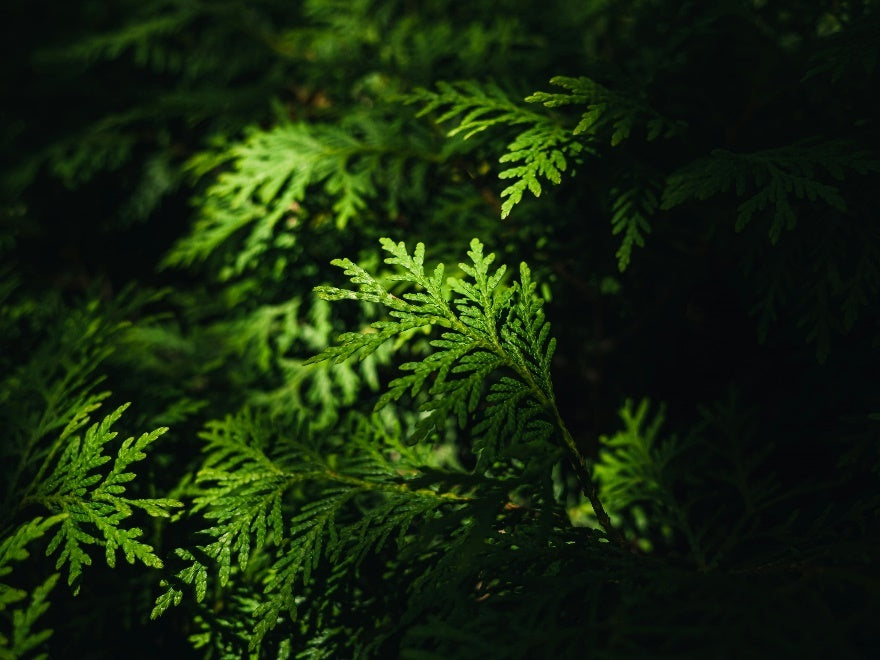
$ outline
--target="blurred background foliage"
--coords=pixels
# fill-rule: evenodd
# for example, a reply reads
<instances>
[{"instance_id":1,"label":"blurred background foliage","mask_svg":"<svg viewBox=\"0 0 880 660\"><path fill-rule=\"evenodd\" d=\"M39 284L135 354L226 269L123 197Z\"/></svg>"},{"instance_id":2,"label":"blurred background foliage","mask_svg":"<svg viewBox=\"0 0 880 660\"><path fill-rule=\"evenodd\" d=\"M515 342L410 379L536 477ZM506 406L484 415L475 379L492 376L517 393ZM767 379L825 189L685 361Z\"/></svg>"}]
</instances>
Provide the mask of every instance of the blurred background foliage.
<instances>
[{"instance_id":1,"label":"blurred background foliage","mask_svg":"<svg viewBox=\"0 0 880 660\"><path fill-rule=\"evenodd\" d=\"M4 10L0 126L0 247L3 294L0 409L9 439L55 414L45 393L58 385L111 391L110 402L134 402L120 423L129 435L168 425L131 487L140 497L198 498L204 425L247 409L272 428L273 437L292 436L305 419L325 452L345 456L344 443L406 436L417 416L401 407L364 422L396 364L426 356L429 338L417 334L354 365L303 364L344 330L365 327L378 311L369 302L337 309L312 296L313 286L339 278L329 260L349 256L397 291L378 249L378 237L428 244L432 260L456 264L475 235L506 264L530 263L559 345L552 367L560 409L581 451L596 458L600 493L634 554L607 554L580 533L596 520L564 465L553 471L555 496L574 525L514 525L494 554L472 554L465 574L479 574L507 548L505 571L523 579L484 608L479 598L412 606L410 621L399 596L411 579L386 547L354 583L334 591L304 586L303 598L325 603L300 629L288 622L269 636L264 653L343 658L354 653L415 657L576 657L586 648L607 656L701 653L736 656L758 650L851 658L877 648L868 613L877 606L880 442L880 224L877 220L879 9L873 0L670 2L665 0L472 2L384 0L164 0L66 3L12 0ZM111 657L169 653L240 658L267 566L259 564L210 603L175 609L148 623L159 580L155 571L92 566L76 598L57 585L45 621L50 656ZM172 525L153 520L144 534L163 559L192 542L200 521L182 514ZM16 572L32 589L53 570L41 551L34 551ZM470 469L467 432L449 432L437 445ZM10 485L0 535L27 516ZM101 335L68 327L88 314L117 329ZM10 439L3 448L13 466L18 446ZM311 495L292 494L294 510Z\"/></svg>"}]
</instances>

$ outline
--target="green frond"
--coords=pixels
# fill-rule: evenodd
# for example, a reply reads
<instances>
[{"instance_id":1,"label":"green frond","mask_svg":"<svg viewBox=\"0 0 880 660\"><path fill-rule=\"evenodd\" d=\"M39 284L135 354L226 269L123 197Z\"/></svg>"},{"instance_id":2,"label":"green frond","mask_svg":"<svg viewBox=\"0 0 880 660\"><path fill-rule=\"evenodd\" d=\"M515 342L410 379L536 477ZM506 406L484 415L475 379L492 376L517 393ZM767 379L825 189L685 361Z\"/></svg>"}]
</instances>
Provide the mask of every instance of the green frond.
<instances>
[{"instance_id":1,"label":"green frond","mask_svg":"<svg viewBox=\"0 0 880 660\"><path fill-rule=\"evenodd\" d=\"M630 263L634 247L645 247L645 235L650 233L651 227L649 220L658 207L658 198L649 185L641 185L625 190L615 188L611 192L612 197L611 212L612 235L623 234L620 246L615 254L620 272L624 272Z\"/></svg>"},{"instance_id":2,"label":"green frond","mask_svg":"<svg viewBox=\"0 0 880 660\"><path fill-rule=\"evenodd\" d=\"M193 551L181 548L175 553L187 565L162 584L164 590L154 603L153 619L181 601L186 587L194 588L197 603L205 598L214 579L219 589L231 582L233 574L246 575L255 556L260 555L260 566L270 566L263 583L264 596L253 612L253 631L248 636L251 649L257 648L265 634L276 626L281 614L295 614L299 595L323 562L331 561L335 565L356 567L369 554L379 552L393 533L400 543L409 528L441 506L465 503L468 498L452 491L441 491L423 480L414 452L395 439L386 450L378 450L375 426L361 427L347 442L356 444L345 455L331 458L320 452L305 424L288 430L283 438L273 437L272 426L248 410L209 424L204 433L206 460L197 477L198 490L192 510L201 514L209 525L201 533L210 540ZM302 489L314 494L291 511L290 498L300 501ZM351 513L356 506L361 516L352 520Z\"/></svg>"},{"instance_id":3,"label":"green frond","mask_svg":"<svg viewBox=\"0 0 880 660\"><path fill-rule=\"evenodd\" d=\"M51 636L52 631L47 629L39 630L34 629L36 621L48 608L47 596L54 586L59 576L56 572L51 574L42 583L29 591L6 584L5 579L16 570L12 563L24 562L31 555L26 546L41 538L54 526L60 522L63 516L57 515L46 518L36 517L21 524L14 530L0 538L0 578L4 579L0 584L0 614L11 610L11 621L12 629L9 637L4 631L0 630L0 657L11 658L23 657L34 650ZM42 655L34 657L46 657Z\"/></svg>"},{"instance_id":4,"label":"green frond","mask_svg":"<svg viewBox=\"0 0 880 660\"><path fill-rule=\"evenodd\" d=\"M665 421L665 411L662 406L652 413L648 399L644 399L636 405L632 400L626 400L618 413L624 427L612 436L601 436L599 455L594 471L598 484L601 501L607 504L610 513L618 520L629 520L628 536L634 544L643 545L642 536L647 525L653 525L659 532L659 537L669 539L674 531L682 536L689 546L692 560L703 569L707 564L705 529L697 528L690 516L691 504L700 497L682 497L676 463L690 444L674 435L663 437L661 430ZM649 540L645 545L646 550L652 550Z\"/></svg>"},{"instance_id":5,"label":"green frond","mask_svg":"<svg viewBox=\"0 0 880 660\"><path fill-rule=\"evenodd\" d=\"M10 639L0 633L0 657L7 658L15 658L30 657L36 660L43 660L49 656L44 653L34 654L35 650L52 636L52 629L34 629L38 619L50 608L49 597L59 577L58 573L53 573L31 591L29 601L24 609L15 609L12 613L12 638ZM21 597L25 598L26 592L21 592Z\"/></svg>"},{"instance_id":6,"label":"green frond","mask_svg":"<svg viewBox=\"0 0 880 660\"><path fill-rule=\"evenodd\" d=\"M641 99L614 92L588 78L572 78L559 76L550 81L568 91L564 93L535 92L524 100L529 103L538 103L552 109L571 105L588 107L573 129L554 118L516 104L500 89L471 82L452 84L439 82L436 92L422 90L406 98L407 102L424 104L419 114L439 113L436 120L439 124L456 119L458 125L448 132L448 136L462 135L464 140L493 127L529 126L510 141L498 162L512 164L498 173L499 179L514 181L502 191L501 217L506 218L527 190L538 198L542 192L542 181L559 184L571 161L596 152L596 145L606 141L614 147L630 136L636 126L645 125L646 139L669 138L681 132L684 126L682 122L669 120L653 110Z\"/></svg>"},{"instance_id":7,"label":"green frond","mask_svg":"<svg viewBox=\"0 0 880 660\"><path fill-rule=\"evenodd\" d=\"M21 524L12 531L5 534L0 543L0 577L4 577L13 571L12 563L24 561L31 555L26 548L31 542L44 536L47 531L63 519L63 515L56 515L46 518L39 516L31 519ZM6 599L7 595L17 591L6 585L0 585L0 611L4 608L6 604L13 601Z\"/></svg>"},{"instance_id":8,"label":"green frond","mask_svg":"<svg viewBox=\"0 0 880 660\"><path fill-rule=\"evenodd\" d=\"M512 474L520 474L529 467L518 458L526 446L538 457L529 463L545 465L566 454L577 471L580 486L601 515L602 526L619 542L591 483L589 464L578 449L557 408L550 371L555 346L528 265L520 264L520 279L511 286L504 284L504 266L491 271L495 254L485 254L481 242L473 238L468 254L471 262L458 265L466 278L450 278L448 291L440 285L443 268L437 266L431 279L424 272L424 248L420 243L410 255L404 244L382 239L383 248L393 255L385 261L402 269L395 277L422 289L416 293L389 299L375 289L373 278L347 260L339 263L360 288L334 298L384 300L396 322L378 321L371 326L378 332L386 331L388 339L396 333L398 323L428 324L443 329L439 337L429 341L432 352L419 361L401 364L400 370L410 372L391 381L376 405L377 411L409 392L412 397L423 396L418 408L422 415L407 439L416 444L437 433L441 436L449 423L463 428L473 421L473 449L477 456L475 474L483 475L499 464ZM344 334L337 344L313 359L327 360L359 351L365 344L356 333ZM457 295L450 306L448 295Z\"/></svg>"},{"instance_id":9,"label":"green frond","mask_svg":"<svg viewBox=\"0 0 880 660\"><path fill-rule=\"evenodd\" d=\"M506 219L514 206L520 202L526 189L538 198L542 191L542 180L557 184L561 183L562 175L569 167L569 160L591 151L588 145L573 137L572 132L549 117L513 102L508 95L497 87L468 81L459 83L438 83L436 92L423 90L406 97L406 102L423 104L420 114L439 113L436 120L440 124L456 119L458 125L447 133L450 137L461 135L465 140L493 127L529 126L509 142L498 162L513 164L499 171L499 179L514 181L502 191L501 217Z\"/></svg>"},{"instance_id":10,"label":"green frond","mask_svg":"<svg viewBox=\"0 0 880 660\"><path fill-rule=\"evenodd\" d=\"M556 428L546 420L545 410L536 400L530 387L524 382L506 376L491 385L485 397L486 404L482 418L473 428L474 442L474 450L478 457L478 461L475 470L479 473L491 470L498 460L502 458L507 450L504 444L512 442L529 443L537 445L536 451L546 453Z\"/></svg>"},{"instance_id":11,"label":"green frond","mask_svg":"<svg viewBox=\"0 0 880 660\"><path fill-rule=\"evenodd\" d=\"M0 654L4 657L33 657L52 631L35 626L50 604L48 594L65 569L68 583L78 592L83 571L94 562L94 549L102 550L107 565L113 568L120 550L127 561L156 569L163 565L152 545L142 541L143 530L131 522L132 517L165 517L182 504L170 498L139 498L129 494L134 482L155 440L167 430L163 428L118 442L115 428L128 404L119 407L92 424L92 417L110 393L101 390L103 366L129 325L119 321L154 297L150 294L135 298L123 292L118 304L94 299L71 309L52 296L32 301L17 321L19 327L4 327L4 338L16 338L15 330L26 330L27 350L0 379L0 412L6 432L0 464L3 503L0 514L0 611L4 611L3 626L11 623L11 634L0 630ZM36 555L54 556L55 573L46 568L52 567ZM35 581L34 568L46 567ZM49 625L57 630L57 620Z\"/></svg>"},{"instance_id":12,"label":"green frond","mask_svg":"<svg viewBox=\"0 0 880 660\"><path fill-rule=\"evenodd\" d=\"M329 304L315 297L307 303L299 296L285 297L281 301L263 303L251 290L244 293L230 292L229 315L221 320L206 319L202 328L190 337L182 338L178 327L159 326L147 332L142 328L136 335L143 344L137 348L146 353L148 360L167 351L186 355L189 361L204 357L206 371L212 375L229 364L238 364L232 379L234 387L247 387L248 393L243 403L280 418L295 416L297 410L309 409L317 426L328 426L365 391L378 389L377 370L390 359L391 346L383 346L356 364L326 362L319 364L305 363L306 357L329 345L338 332ZM150 366L163 373L167 372L167 364L157 362Z\"/></svg>"},{"instance_id":13,"label":"green frond","mask_svg":"<svg viewBox=\"0 0 880 660\"><path fill-rule=\"evenodd\" d=\"M261 255L274 247L290 248L300 223L309 222L323 213L330 213L340 230L354 218L363 216L385 190L388 194L383 200L392 216L401 196L418 180L423 180L426 167L438 158L420 144L417 132L404 129L399 120L376 126L375 119L353 116L337 125L299 122L284 122L268 130L251 129L242 142L222 146L211 160L202 155L190 165L196 171L224 169L209 185L202 199L201 214L192 232L174 246L164 261L164 266L188 266L206 259L235 237L243 241L235 260L226 264L221 276L224 280L253 266ZM392 191L383 185L388 167L398 167L405 174Z\"/></svg>"},{"instance_id":14,"label":"green frond","mask_svg":"<svg viewBox=\"0 0 880 660\"><path fill-rule=\"evenodd\" d=\"M51 555L60 549L55 568L68 564L68 583L72 585L79 577L84 566L92 564L92 560L85 547L89 545L103 545L108 566L114 566L117 550L121 550L129 564L137 561L154 568L163 566L152 547L138 540L143 533L138 527L124 528L120 524L132 515L135 507L153 516L170 516L170 510L183 504L171 499L132 499L125 497L126 484L136 477L128 468L146 458L145 449L167 430L163 428L124 441L114 455L104 452L117 434L112 428L129 404L125 404L88 428L82 436L72 435L63 438L65 444L52 470L46 470L46 477L26 499L42 505L61 518L60 527L47 546L46 554ZM105 475L99 469L110 461L114 464ZM43 465L50 465L54 460L50 453Z\"/></svg>"},{"instance_id":15,"label":"green frond","mask_svg":"<svg viewBox=\"0 0 880 660\"><path fill-rule=\"evenodd\" d=\"M841 213L846 212L846 203L839 190L830 180L840 181L848 172L862 175L880 172L880 161L875 160L869 152L854 150L852 144L840 140L798 144L746 154L738 154L723 150L714 150L709 157L699 159L670 174L663 192L661 208L670 209L693 199L702 200L733 190L741 200L737 208L736 231L742 231L756 215L770 214L769 233L770 241L775 245L785 230L792 230L797 223L798 213L792 200L820 201Z\"/></svg>"},{"instance_id":16,"label":"green frond","mask_svg":"<svg viewBox=\"0 0 880 660\"><path fill-rule=\"evenodd\" d=\"M251 649L258 647L266 633L276 626L279 616L286 613L293 615L296 610L295 586L301 581L306 582L322 558L322 551L333 551L339 539L339 533L334 523L336 516L340 510L355 494L354 490L343 488L325 494L323 499L310 502L303 506L300 514L292 518L290 526L291 545L273 566L272 579L266 587L266 598L255 612L256 623L250 645Z\"/></svg>"},{"instance_id":17,"label":"green frond","mask_svg":"<svg viewBox=\"0 0 880 660\"><path fill-rule=\"evenodd\" d=\"M204 465L197 476L197 483L203 487L193 503L192 512L204 511L203 516L214 525L204 532L217 540L199 548L205 558L216 562L220 585L226 584L233 568L233 559L240 570L245 570L253 553L262 551L267 544L279 545L284 541L285 533L281 510L281 498L293 484L310 476L307 462L301 466L302 472L289 474L267 453L265 427L247 411L238 416L211 423L202 435L208 455Z\"/></svg>"},{"instance_id":18,"label":"green frond","mask_svg":"<svg viewBox=\"0 0 880 660\"><path fill-rule=\"evenodd\" d=\"M668 485L665 471L667 466L680 450L675 438L663 440L659 434L666 417L663 408L650 415L650 403L644 399L636 406L633 401L627 400L619 412L624 428L612 436L601 436L599 459L595 467L595 472L605 502L614 510L620 511L640 502L648 502L668 497Z\"/></svg>"},{"instance_id":19,"label":"green frond","mask_svg":"<svg viewBox=\"0 0 880 660\"><path fill-rule=\"evenodd\" d=\"M668 139L680 133L685 126L684 122L670 120L655 111L641 98L611 90L596 81L586 77L575 78L563 76L551 78L550 83L566 89L566 93L537 92L526 98L528 102L539 103L549 108L556 108L572 105L587 107L572 132L576 135L588 135L598 140L606 141L613 147L630 137L634 128L639 125L645 125L646 139L650 141L662 137Z\"/></svg>"},{"instance_id":20,"label":"green frond","mask_svg":"<svg viewBox=\"0 0 880 660\"><path fill-rule=\"evenodd\" d=\"M474 81L450 82L437 82L436 91L421 89L403 98L405 102L422 106L417 116L436 114L435 120L439 125L457 118L457 126L448 132L449 137L461 135L463 139L468 139L485 130L497 126L506 126L532 123L541 120L541 116L511 100L510 96L497 86L490 84L481 84Z\"/></svg>"},{"instance_id":21,"label":"green frond","mask_svg":"<svg viewBox=\"0 0 880 660\"><path fill-rule=\"evenodd\" d=\"M499 162L517 164L499 172L499 179L514 179L513 183L501 191L501 197L506 198L502 204L501 217L506 219L514 206L520 202L525 191L531 192L536 198L540 196L542 191L541 179L557 184L561 183L563 174L568 168L569 159L575 159L583 153L592 153L592 149L571 137L571 132L547 120L542 120L538 125L521 133L507 145L507 151L499 158Z\"/></svg>"},{"instance_id":22,"label":"green frond","mask_svg":"<svg viewBox=\"0 0 880 660\"><path fill-rule=\"evenodd\" d=\"M153 64L156 69L171 68L179 68L179 61L176 67L167 65L175 63L162 59L165 52L157 42L162 38L185 30L189 22L197 17L197 11L183 3L174 3L174 11L168 11L171 7L170 2L162 16L141 16L122 27L105 33L92 35L64 47L51 51L42 51L38 57L42 63L51 63L55 61L70 60L92 63L101 60L112 60L120 58L123 53L130 52L134 54L135 61L143 65Z\"/></svg>"},{"instance_id":23,"label":"green frond","mask_svg":"<svg viewBox=\"0 0 880 660\"><path fill-rule=\"evenodd\" d=\"M428 489L414 489L382 479L371 482L342 477L339 481L342 486L324 490L321 498L307 502L290 521L290 542L274 564L265 588L265 599L254 612L256 623L250 645L251 650L258 647L266 633L276 626L281 614L296 615L298 601L295 589L298 584L306 585L321 563L329 561L338 570L353 570L370 554L380 551L393 534L399 547L405 542L408 530L419 520L424 520L443 505L458 504L466 500L457 496ZM340 519L346 509L363 494L382 495L375 505L360 507L361 517L354 523L344 524Z\"/></svg>"},{"instance_id":24,"label":"green frond","mask_svg":"<svg viewBox=\"0 0 880 660\"><path fill-rule=\"evenodd\" d=\"M377 410L409 393L413 397L426 390L428 397L418 408L425 414L411 439L416 442L427 437L434 430L441 430L450 419L463 428L482 400L487 379L495 372L506 369L525 384L532 399L547 413L554 405L549 366L556 343L549 336L549 326L541 309L543 302L535 293L536 286L526 265L521 264L519 284L507 286L503 283L506 269L503 265L491 271L495 254L484 254L482 242L472 239L468 255L471 262L458 264L466 279L449 278L450 293L456 295L451 302L442 281L444 269L441 263L430 277L424 271L424 246L420 243L410 255L404 244L382 239L382 247L392 255L385 262L399 267L401 271L393 277L415 286L422 291L404 294L402 298L390 296L368 273L348 260L335 261L359 288L355 290L332 289L332 299L359 299L384 303L396 321L374 321L371 334L345 333L335 344L311 360L341 360L377 347L407 329L429 325L444 328L440 337L430 341L433 352L422 361L401 364L401 370L408 373L391 381L376 406ZM500 430L506 426L492 423L479 428ZM326 288L317 291L326 296Z\"/></svg>"}]
</instances>

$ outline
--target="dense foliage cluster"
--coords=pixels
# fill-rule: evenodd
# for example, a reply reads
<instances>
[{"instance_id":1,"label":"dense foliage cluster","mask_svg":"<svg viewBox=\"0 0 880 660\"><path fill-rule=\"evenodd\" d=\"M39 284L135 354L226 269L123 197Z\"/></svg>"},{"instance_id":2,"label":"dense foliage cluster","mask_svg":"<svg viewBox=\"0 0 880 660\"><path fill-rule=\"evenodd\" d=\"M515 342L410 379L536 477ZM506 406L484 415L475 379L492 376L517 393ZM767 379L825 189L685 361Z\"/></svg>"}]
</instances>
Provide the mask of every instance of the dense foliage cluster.
<instances>
[{"instance_id":1,"label":"dense foliage cluster","mask_svg":"<svg viewBox=\"0 0 880 660\"><path fill-rule=\"evenodd\" d=\"M5 22L0 187L0 658L51 657L386 658L874 656L880 647L872 616L880 606L880 224L878 220L880 7L872 0L815 2L618 0L477 2L378 0L157 0L45 6L13 2Z\"/></svg>"}]
</instances>

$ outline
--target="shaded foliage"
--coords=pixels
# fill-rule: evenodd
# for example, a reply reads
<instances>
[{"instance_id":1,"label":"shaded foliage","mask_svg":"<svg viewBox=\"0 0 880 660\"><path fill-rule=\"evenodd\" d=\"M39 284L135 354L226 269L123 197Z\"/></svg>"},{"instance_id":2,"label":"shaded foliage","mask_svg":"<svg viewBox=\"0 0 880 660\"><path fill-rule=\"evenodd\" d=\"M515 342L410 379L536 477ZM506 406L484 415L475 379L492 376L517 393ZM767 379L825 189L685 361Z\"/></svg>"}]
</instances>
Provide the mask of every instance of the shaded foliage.
<instances>
[{"instance_id":1,"label":"shaded foliage","mask_svg":"<svg viewBox=\"0 0 880 660\"><path fill-rule=\"evenodd\" d=\"M67 5L13 3L4 22L3 109L0 178L0 420L0 657L193 655L213 658L787 656L872 657L880 645L870 616L877 609L879 478L880 229L876 220L878 170L877 2L582 2L225 1L151 0Z\"/></svg>"}]
</instances>

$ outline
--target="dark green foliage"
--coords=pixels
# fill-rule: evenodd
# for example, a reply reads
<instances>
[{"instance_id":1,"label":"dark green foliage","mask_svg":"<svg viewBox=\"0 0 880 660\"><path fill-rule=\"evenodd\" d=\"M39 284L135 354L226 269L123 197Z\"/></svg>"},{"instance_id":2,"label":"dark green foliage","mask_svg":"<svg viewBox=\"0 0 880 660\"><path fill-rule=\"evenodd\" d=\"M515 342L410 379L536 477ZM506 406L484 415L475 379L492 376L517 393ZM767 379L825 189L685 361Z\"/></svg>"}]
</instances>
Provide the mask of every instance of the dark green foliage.
<instances>
[{"instance_id":1,"label":"dark green foliage","mask_svg":"<svg viewBox=\"0 0 880 660\"><path fill-rule=\"evenodd\" d=\"M14 604L25 605L12 611L12 629L10 634L5 631L0 634L0 651L6 657L18 657L35 652L51 635L53 631L34 629L38 618L44 614L49 604L45 601L60 576L54 572L31 592L0 583L0 612L4 612ZM58 518L49 518L35 517L5 537L0 545L0 578L13 572L12 562L26 560L29 556L26 545L43 536L48 529L58 522ZM26 599L30 600L25 604L21 602Z\"/></svg>"},{"instance_id":2,"label":"dark green foliage","mask_svg":"<svg viewBox=\"0 0 880 660\"><path fill-rule=\"evenodd\" d=\"M880 646L872 617L880 605L878 586L880 270L877 2L627 1L476 2L377 0L127 1L52 6L13 2L5 26L0 184L0 657L412 658L671 657L875 657Z\"/></svg>"},{"instance_id":3,"label":"dark green foliage","mask_svg":"<svg viewBox=\"0 0 880 660\"><path fill-rule=\"evenodd\" d=\"M618 267L621 272L625 271L632 257L633 247L645 247L645 235L651 232L650 218L657 209L658 203L656 192L648 182L624 191L615 188L610 191L614 199L611 208L612 233L616 235L623 234L620 246L615 254L618 259Z\"/></svg>"},{"instance_id":4,"label":"dark green foliage","mask_svg":"<svg viewBox=\"0 0 880 660\"><path fill-rule=\"evenodd\" d=\"M669 209L692 199L703 200L733 189L740 198L757 190L737 207L736 231L742 231L756 214L772 209L769 233L770 241L775 244L779 241L783 231L794 229L797 217L790 196L797 200L821 201L839 212L846 212L846 204L837 187L821 180L829 177L842 182L848 172L863 174L880 172L880 164L869 152L857 150L856 145L850 142L827 142L816 144L807 144L764 151L752 154L734 154L720 150L713 152L710 157L698 160L670 175L663 199L663 208Z\"/></svg>"},{"instance_id":5,"label":"dark green foliage","mask_svg":"<svg viewBox=\"0 0 880 660\"><path fill-rule=\"evenodd\" d=\"M27 328L37 336L45 323L50 323L55 335L30 346L30 359L9 370L0 382L0 410L6 431L2 464L3 502L0 530L0 613L15 604L11 612L11 633L0 631L0 653L16 658L38 650L51 633L36 621L49 607L48 597L60 575L53 572L29 589L35 568L31 555L35 548L54 560L54 571L67 570L67 582L77 594L85 568L94 562L89 546L102 548L107 566L114 567L119 550L128 562L160 569L163 564L152 545L141 540L144 532L129 521L137 509L151 517L168 517L181 503L173 499L132 497L126 492L136 476L130 469L148 457L145 450L168 429L163 428L117 443L114 427L129 404L124 404L90 425L91 417L111 393L95 391L102 378L96 373L110 353L119 325L100 312L96 301L80 309L56 310L65 316L41 318L34 312L33 301L21 298L11 285L4 309L4 338L11 348L34 341L30 333L19 336L16 330ZM44 300L42 308L48 310L54 301Z\"/></svg>"}]
</instances>

